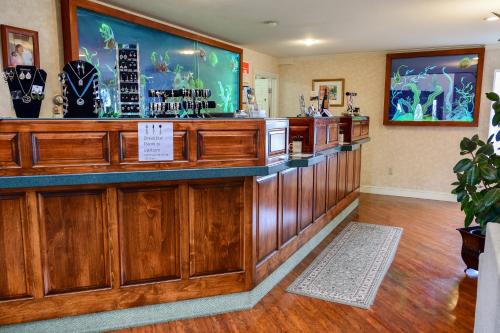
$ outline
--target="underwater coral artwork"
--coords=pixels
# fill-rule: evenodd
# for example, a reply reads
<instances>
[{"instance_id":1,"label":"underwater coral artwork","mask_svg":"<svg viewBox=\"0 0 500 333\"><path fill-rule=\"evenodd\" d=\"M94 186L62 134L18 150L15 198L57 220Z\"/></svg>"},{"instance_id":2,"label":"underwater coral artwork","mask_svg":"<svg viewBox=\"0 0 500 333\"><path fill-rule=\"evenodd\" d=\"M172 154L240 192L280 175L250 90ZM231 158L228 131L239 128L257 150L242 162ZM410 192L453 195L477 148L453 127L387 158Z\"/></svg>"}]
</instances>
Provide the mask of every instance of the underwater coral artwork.
<instances>
[{"instance_id":1,"label":"underwater coral artwork","mask_svg":"<svg viewBox=\"0 0 500 333\"><path fill-rule=\"evenodd\" d=\"M484 49L470 49L466 50L456 50L393 54L387 55L387 65L389 77L386 78L386 106L384 124L389 125L445 125L472 126L477 123L479 109L478 106L480 91L483 54Z\"/></svg>"},{"instance_id":2,"label":"underwater coral artwork","mask_svg":"<svg viewBox=\"0 0 500 333\"><path fill-rule=\"evenodd\" d=\"M141 107L144 111L143 115L147 117L146 105L150 104L147 92L150 89L164 90L175 89L210 89L212 93L210 99L216 102L217 108L209 110L215 112L233 112L239 108L240 100L240 54L184 37L162 31L107 15L81 8L77 8L78 35L79 57L93 64L99 72L101 89L109 102L106 110L100 117L114 117L119 116L117 109L118 105L116 89L117 85L116 60L116 44L138 44L141 74L139 78L142 98Z\"/></svg>"}]
</instances>

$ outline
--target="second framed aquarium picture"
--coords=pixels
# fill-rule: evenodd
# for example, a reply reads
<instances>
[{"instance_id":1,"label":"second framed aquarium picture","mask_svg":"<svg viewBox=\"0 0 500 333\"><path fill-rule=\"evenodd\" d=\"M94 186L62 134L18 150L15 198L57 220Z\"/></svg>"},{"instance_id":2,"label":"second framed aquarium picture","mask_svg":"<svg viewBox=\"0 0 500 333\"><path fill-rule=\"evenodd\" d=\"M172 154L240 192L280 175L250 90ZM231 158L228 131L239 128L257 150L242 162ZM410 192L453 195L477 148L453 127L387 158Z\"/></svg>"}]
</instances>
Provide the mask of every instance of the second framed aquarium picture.
<instances>
[{"instance_id":1,"label":"second framed aquarium picture","mask_svg":"<svg viewBox=\"0 0 500 333\"><path fill-rule=\"evenodd\" d=\"M465 49L388 54L386 62L386 75L384 125L441 126L469 126L477 127L479 118L479 109L484 58L484 48Z\"/></svg>"}]
</instances>

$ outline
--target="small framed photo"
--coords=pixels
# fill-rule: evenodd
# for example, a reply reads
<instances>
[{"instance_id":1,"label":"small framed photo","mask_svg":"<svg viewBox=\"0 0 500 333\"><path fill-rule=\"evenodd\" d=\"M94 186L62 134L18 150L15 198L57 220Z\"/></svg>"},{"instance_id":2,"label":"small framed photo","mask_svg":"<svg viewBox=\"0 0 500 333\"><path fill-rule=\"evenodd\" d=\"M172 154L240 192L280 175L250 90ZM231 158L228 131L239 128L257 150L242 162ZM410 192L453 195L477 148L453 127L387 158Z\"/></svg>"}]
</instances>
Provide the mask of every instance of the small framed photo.
<instances>
[{"instance_id":1,"label":"small framed photo","mask_svg":"<svg viewBox=\"0 0 500 333\"><path fill-rule=\"evenodd\" d=\"M0 33L2 45L2 54L4 67L14 67L19 65L40 67L38 32L30 30L4 25L0 25Z\"/></svg>"},{"instance_id":2,"label":"small framed photo","mask_svg":"<svg viewBox=\"0 0 500 333\"><path fill-rule=\"evenodd\" d=\"M344 89L345 79L315 79L312 83L312 89L319 92L319 100L322 101L325 94L327 94L329 99L329 107L340 107L344 106Z\"/></svg>"}]
</instances>

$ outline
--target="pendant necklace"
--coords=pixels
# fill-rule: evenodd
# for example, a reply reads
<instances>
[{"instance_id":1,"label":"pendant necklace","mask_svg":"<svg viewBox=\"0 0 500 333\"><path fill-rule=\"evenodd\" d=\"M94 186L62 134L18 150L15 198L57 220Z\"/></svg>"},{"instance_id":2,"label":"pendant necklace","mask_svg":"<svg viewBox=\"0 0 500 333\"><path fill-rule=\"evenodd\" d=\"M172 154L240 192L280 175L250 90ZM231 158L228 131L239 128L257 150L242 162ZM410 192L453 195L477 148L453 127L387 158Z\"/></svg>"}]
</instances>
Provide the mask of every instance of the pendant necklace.
<instances>
[{"instance_id":1,"label":"pendant necklace","mask_svg":"<svg viewBox=\"0 0 500 333\"><path fill-rule=\"evenodd\" d=\"M23 93L22 100L22 102L27 104L31 102L32 100L31 96L28 95L31 94L32 87L35 79L36 73L37 71L38 73L38 69L36 69L31 82L28 92L25 91L19 77L19 75L17 75L17 70L16 73L16 77L20 87ZM24 74L24 72L21 73Z\"/></svg>"},{"instance_id":2,"label":"pendant necklace","mask_svg":"<svg viewBox=\"0 0 500 333\"><path fill-rule=\"evenodd\" d=\"M94 74L88 82L82 93L80 95L78 92L72 81L69 78L68 81L69 82L71 87L75 94L78 98L76 102L76 104L80 106L84 105L85 102L82 96L84 96L87 91L92 84L94 79L97 74L98 73L94 73Z\"/></svg>"},{"instance_id":3,"label":"pendant necklace","mask_svg":"<svg viewBox=\"0 0 500 333\"><path fill-rule=\"evenodd\" d=\"M78 84L79 86L83 86L83 82L86 77L93 72L93 69L88 72L87 74L82 77L76 72L71 64L69 64L69 66L75 75L77 76L78 80ZM84 68L83 65L80 67L80 64L78 64L78 72L80 72L80 68L83 68Z\"/></svg>"}]
</instances>

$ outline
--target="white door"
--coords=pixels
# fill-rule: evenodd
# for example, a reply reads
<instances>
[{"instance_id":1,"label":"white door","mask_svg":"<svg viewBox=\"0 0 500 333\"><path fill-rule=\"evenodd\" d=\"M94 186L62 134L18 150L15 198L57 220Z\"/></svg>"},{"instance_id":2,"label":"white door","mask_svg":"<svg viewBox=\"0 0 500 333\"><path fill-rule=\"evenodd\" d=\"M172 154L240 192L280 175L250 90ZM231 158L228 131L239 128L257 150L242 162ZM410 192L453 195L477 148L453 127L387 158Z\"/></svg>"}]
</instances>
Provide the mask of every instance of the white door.
<instances>
[{"instance_id":1,"label":"white door","mask_svg":"<svg viewBox=\"0 0 500 333\"><path fill-rule=\"evenodd\" d=\"M269 116L270 114L270 98L269 94L270 84L269 79L265 78L258 78L256 79L255 80L255 94L256 100L259 110L264 110L266 111L266 115Z\"/></svg>"}]
</instances>

